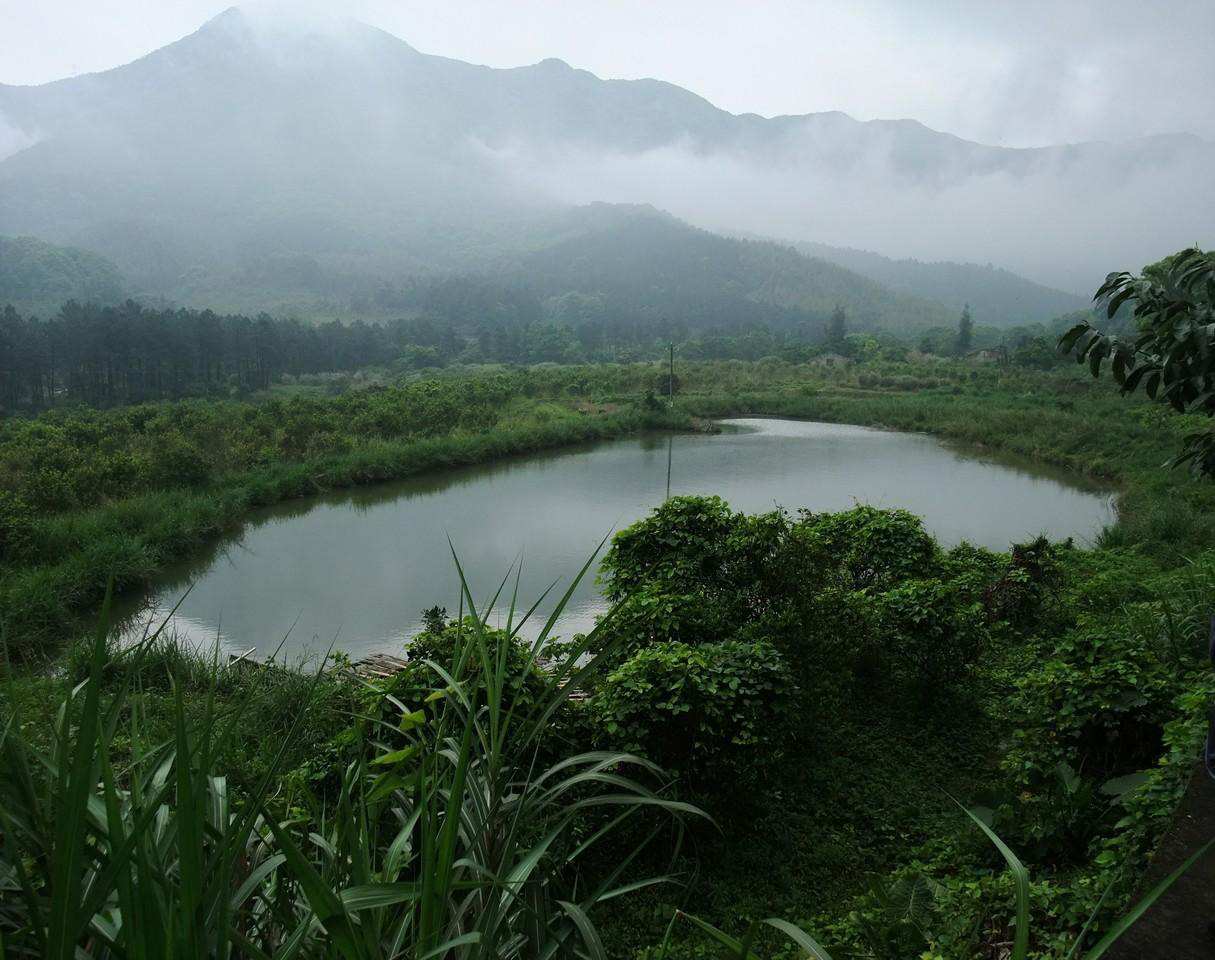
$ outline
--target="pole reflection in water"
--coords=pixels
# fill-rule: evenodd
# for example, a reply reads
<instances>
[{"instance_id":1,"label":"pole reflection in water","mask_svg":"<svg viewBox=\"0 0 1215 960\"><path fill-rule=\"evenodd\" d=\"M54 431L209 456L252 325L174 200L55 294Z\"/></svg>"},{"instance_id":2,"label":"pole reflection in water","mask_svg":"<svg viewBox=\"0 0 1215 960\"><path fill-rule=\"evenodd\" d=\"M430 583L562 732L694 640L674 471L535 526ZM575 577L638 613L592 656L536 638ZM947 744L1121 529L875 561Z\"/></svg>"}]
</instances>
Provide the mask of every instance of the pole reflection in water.
<instances>
[{"instance_id":1,"label":"pole reflection in water","mask_svg":"<svg viewBox=\"0 0 1215 960\"><path fill-rule=\"evenodd\" d=\"M665 499L670 500L672 461L672 457L674 434L671 434L668 438L668 450Z\"/></svg>"}]
</instances>

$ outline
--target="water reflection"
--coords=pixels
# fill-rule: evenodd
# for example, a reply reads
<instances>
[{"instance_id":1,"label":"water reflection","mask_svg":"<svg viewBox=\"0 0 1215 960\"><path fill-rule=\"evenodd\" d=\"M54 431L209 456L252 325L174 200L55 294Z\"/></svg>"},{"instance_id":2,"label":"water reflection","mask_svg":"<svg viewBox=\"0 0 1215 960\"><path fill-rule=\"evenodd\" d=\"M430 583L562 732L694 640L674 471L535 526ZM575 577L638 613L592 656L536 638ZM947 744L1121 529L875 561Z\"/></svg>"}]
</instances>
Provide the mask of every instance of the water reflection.
<instances>
[{"instance_id":1,"label":"water reflection","mask_svg":"<svg viewBox=\"0 0 1215 960\"><path fill-rule=\"evenodd\" d=\"M998 549L1039 534L1088 540L1113 518L1108 495L1078 488L1056 473L941 444L933 438L838 425L776 420L731 420L722 434L655 434L517 458L489 466L463 468L280 505L258 512L237 536L214 543L166 571L147 598L144 616L163 616L194 583L172 621L183 637L240 651L255 647L261 656L276 648L293 623L285 651L289 658L333 644L357 656L398 647L419 628L421 610L436 604L455 612L461 602L448 537L458 553L478 601L488 601L508 570L520 563L519 596L525 606L557 584L539 610L532 635L603 537L644 515L670 494L720 494L737 510L838 510L860 503L912 509L946 547L964 539ZM560 624L563 633L589 628L603 603L590 579L578 586ZM492 616L505 621L505 603Z\"/></svg>"}]
</instances>

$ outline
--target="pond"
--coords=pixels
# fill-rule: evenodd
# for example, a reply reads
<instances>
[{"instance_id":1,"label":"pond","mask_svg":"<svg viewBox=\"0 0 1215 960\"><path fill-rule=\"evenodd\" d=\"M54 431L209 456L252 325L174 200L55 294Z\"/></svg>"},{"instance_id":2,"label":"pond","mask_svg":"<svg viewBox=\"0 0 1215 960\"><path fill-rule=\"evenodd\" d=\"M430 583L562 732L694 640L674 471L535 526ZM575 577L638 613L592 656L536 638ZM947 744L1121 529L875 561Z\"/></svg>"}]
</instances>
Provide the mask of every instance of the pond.
<instances>
[{"instance_id":1,"label":"pond","mask_svg":"<svg viewBox=\"0 0 1215 960\"><path fill-rule=\"evenodd\" d=\"M912 510L945 547L965 541L999 550L1040 534L1087 543L1115 518L1110 494L1079 488L1059 474L1007 462L925 436L844 425L770 419L725 420L720 434L651 434L454 470L268 508L255 514L239 535L166 570L126 628L129 634L162 617L189 591L173 618L173 630L193 643L268 656L282 644L280 655L292 662L332 646L354 656L397 651L419 628L422 610L437 605L455 613L461 593L451 551L454 546L479 606L485 604L511 569L522 563L518 602L529 607L555 582L527 634L533 636L583 564L606 536L646 515L669 494L718 494L736 510L759 512L773 509L831 511L863 504ZM563 613L558 632L565 635L588 629L605 606L593 581L593 567ZM514 574L490 620L504 623Z\"/></svg>"}]
</instances>

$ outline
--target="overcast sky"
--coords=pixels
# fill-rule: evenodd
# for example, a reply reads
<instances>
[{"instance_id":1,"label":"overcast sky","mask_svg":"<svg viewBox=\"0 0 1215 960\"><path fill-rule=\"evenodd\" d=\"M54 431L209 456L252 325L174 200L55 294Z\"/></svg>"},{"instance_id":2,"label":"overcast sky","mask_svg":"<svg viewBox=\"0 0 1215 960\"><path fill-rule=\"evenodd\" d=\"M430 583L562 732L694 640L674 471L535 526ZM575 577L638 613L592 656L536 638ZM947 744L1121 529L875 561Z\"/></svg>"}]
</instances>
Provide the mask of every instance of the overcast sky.
<instances>
[{"instance_id":1,"label":"overcast sky","mask_svg":"<svg viewBox=\"0 0 1215 960\"><path fill-rule=\"evenodd\" d=\"M1151 133L1187 131L1215 140L1215 0L1170 0L1150 6L1141 0L647 0L349 0L327 4L313 0L282 4L345 13L382 27L423 51L496 66L515 66L554 56L605 77L656 77L687 87L730 111L772 114L841 110L861 119L909 117L970 139L1011 146L1097 139L1124 139ZM0 83L35 83L119 65L182 36L231 4L229 0L0 0Z\"/></svg>"}]
</instances>

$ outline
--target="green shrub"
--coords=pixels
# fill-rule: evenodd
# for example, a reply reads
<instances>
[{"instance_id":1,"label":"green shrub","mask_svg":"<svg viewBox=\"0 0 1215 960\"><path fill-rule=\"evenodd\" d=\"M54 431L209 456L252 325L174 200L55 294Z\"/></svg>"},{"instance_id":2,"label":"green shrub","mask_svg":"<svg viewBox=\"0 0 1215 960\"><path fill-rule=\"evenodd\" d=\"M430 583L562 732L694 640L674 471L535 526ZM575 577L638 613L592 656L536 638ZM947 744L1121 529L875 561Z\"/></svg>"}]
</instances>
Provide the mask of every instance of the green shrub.
<instances>
[{"instance_id":1,"label":"green shrub","mask_svg":"<svg viewBox=\"0 0 1215 960\"><path fill-rule=\"evenodd\" d=\"M635 750L669 769L698 773L724 762L747 765L776 758L775 747L795 691L784 659L770 643L729 640L693 646L681 643L659 643L634 655L607 675L591 699L593 713L604 740L623 749Z\"/></svg>"},{"instance_id":2,"label":"green shrub","mask_svg":"<svg viewBox=\"0 0 1215 960\"><path fill-rule=\"evenodd\" d=\"M168 489L176 487L198 487L204 485L209 478L211 471L210 465L197 448L180 435L170 434L159 442L152 454L148 475L150 485L155 488Z\"/></svg>"},{"instance_id":3,"label":"green shrub","mask_svg":"<svg viewBox=\"0 0 1215 960\"><path fill-rule=\"evenodd\" d=\"M792 525L784 512L774 511L759 515L734 514L720 497L673 497L646 517L617 534L601 566L606 595L621 606L603 634L605 643L610 639L626 655L654 643L676 641L692 645L717 642L750 625L763 624L771 613L785 611L821 579L816 568L817 559L801 540L790 536Z\"/></svg>"},{"instance_id":4,"label":"green shrub","mask_svg":"<svg viewBox=\"0 0 1215 960\"><path fill-rule=\"evenodd\" d=\"M738 625L708 596L694 592L663 593L661 585L646 584L617 603L610 621L604 625L601 642L604 646L610 645L615 656L622 658L660 643L677 642L692 646L713 642L733 632Z\"/></svg>"},{"instance_id":5,"label":"green shrub","mask_svg":"<svg viewBox=\"0 0 1215 960\"><path fill-rule=\"evenodd\" d=\"M1004 764L1026 788L1033 788L1045 776L1052 776L1055 764L1062 759L1091 776L1106 777L1128 773L1152 765L1160 754L1163 723L1172 715L1177 679L1176 673L1147 646L1132 639L1119 625L1101 626L1083 625L1060 638L1052 656L1018 682L1018 722L1014 745Z\"/></svg>"},{"instance_id":6,"label":"green shrub","mask_svg":"<svg viewBox=\"0 0 1215 960\"><path fill-rule=\"evenodd\" d=\"M1050 614L1051 603L1061 584L1063 573L1059 550L1044 537L1039 537L1031 542L1013 546L1003 575L989 586L985 594L984 601L989 620L1005 622L1018 632L1027 633L1038 627Z\"/></svg>"},{"instance_id":7,"label":"green shrub","mask_svg":"<svg viewBox=\"0 0 1215 960\"><path fill-rule=\"evenodd\" d=\"M34 515L28 504L19 496L8 491L0 491L0 565L19 563L27 557L32 548L34 531Z\"/></svg>"},{"instance_id":8,"label":"green shrub","mask_svg":"<svg viewBox=\"0 0 1215 960\"><path fill-rule=\"evenodd\" d=\"M881 645L887 663L895 672L907 675L915 682L924 686L946 684L966 674L975 664L987 638L983 614L978 604L968 603L951 584L930 580L911 580L878 596L880 632L877 642Z\"/></svg>"},{"instance_id":9,"label":"green shrub","mask_svg":"<svg viewBox=\"0 0 1215 960\"><path fill-rule=\"evenodd\" d=\"M718 577L725 562L724 546L736 527L737 521L727 504L719 497L676 496L669 499L645 518L617 533L601 565L605 593L611 601L621 600L643 585L661 583L664 587L677 586L685 592L713 581Z\"/></svg>"},{"instance_id":10,"label":"green shrub","mask_svg":"<svg viewBox=\"0 0 1215 960\"><path fill-rule=\"evenodd\" d=\"M433 690L446 688L448 682L431 664L447 665L455 660L457 651L474 643L474 637L484 641L492 670L501 671L509 681L506 691L511 699L502 705L507 708L517 699L521 705L535 704L551 686L550 681L525 642L503 630L480 625L474 616L446 623L439 630L426 630L416 635L407 646L408 667L390 679L386 686L387 692L422 700ZM468 656L463 680L469 689L478 689L483 702L486 692L480 682L486 668L478 645Z\"/></svg>"},{"instance_id":11,"label":"green shrub","mask_svg":"<svg viewBox=\"0 0 1215 960\"><path fill-rule=\"evenodd\" d=\"M831 558L836 572L854 589L874 588L879 590L915 577L923 577L937 567L940 557L938 548L918 517L905 510L886 510L868 506L859 506L853 509L836 513L814 514L802 511L798 525L800 534L817 540L819 550Z\"/></svg>"}]
</instances>

